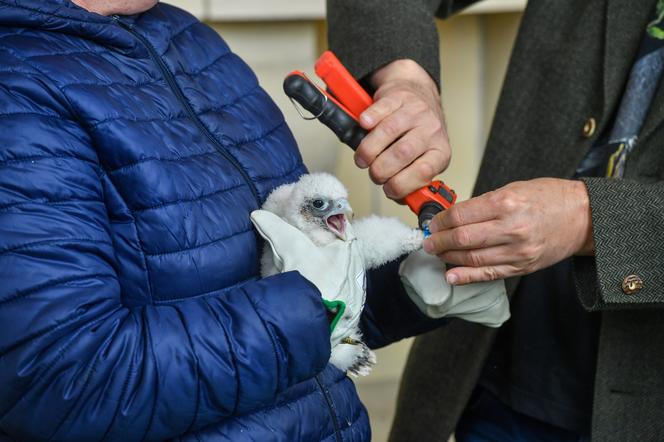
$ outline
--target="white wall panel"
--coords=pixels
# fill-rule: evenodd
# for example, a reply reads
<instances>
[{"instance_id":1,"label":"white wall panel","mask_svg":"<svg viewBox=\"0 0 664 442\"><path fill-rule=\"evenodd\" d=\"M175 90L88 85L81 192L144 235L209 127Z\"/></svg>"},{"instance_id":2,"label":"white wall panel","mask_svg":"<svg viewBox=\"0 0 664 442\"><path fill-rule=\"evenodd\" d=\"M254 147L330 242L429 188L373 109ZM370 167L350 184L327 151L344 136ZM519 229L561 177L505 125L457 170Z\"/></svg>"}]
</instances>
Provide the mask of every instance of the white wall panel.
<instances>
[{"instance_id":1,"label":"white wall panel","mask_svg":"<svg viewBox=\"0 0 664 442\"><path fill-rule=\"evenodd\" d=\"M305 19L322 19L325 15L325 0L210 0L210 9L208 19L216 21L261 20L282 20Z\"/></svg>"},{"instance_id":2,"label":"white wall panel","mask_svg":"<svg viewBox=\"0 0 664 442\"><path fill-rule=\"evenodd\" d=\"M171 4L178 7L188 11L200 19L203 19L208 16L207 0L166 0L165 4L166 3Z\"/></svg>"}]
</instances>

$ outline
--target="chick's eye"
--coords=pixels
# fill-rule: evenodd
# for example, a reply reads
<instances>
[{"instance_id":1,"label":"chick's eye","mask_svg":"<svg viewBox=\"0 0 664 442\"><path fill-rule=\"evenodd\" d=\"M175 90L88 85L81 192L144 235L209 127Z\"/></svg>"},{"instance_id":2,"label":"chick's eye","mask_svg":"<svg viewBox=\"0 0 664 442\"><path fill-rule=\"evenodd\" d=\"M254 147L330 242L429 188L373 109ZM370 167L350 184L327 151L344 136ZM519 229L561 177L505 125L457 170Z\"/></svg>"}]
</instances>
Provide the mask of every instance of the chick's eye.
<instances>
[{"instance_id":1,"label":"chick's eye","mask_svg":"<svg viewBox=\"0 0 664 442\"><path fill-rule=\"evenodd\" d=\"M320 210L324 210L327 206L327 202L322 199L316 199L312 201L312 206L316 209Z\"/></svg>"}]
</instances>

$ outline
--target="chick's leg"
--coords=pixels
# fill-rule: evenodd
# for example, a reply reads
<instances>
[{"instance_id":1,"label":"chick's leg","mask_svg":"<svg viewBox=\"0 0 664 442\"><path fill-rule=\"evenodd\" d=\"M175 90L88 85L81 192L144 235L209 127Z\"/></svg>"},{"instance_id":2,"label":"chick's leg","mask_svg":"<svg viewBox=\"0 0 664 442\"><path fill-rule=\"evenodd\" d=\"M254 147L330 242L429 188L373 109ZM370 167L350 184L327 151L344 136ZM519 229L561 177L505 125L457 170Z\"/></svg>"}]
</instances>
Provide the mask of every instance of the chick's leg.
<instances>
[{"instance_id":1,"label":"chick's leg","mask_svg":"<svg viewBox=\"0 0 664 442\"><path fill-rule=\"evenodd\" d=\"M375 353L361 340L361 333L354 333L343 342L333 347L330 362L338 368L354 377L368 375L377 361Z\"/></svg>"}]
</instances>

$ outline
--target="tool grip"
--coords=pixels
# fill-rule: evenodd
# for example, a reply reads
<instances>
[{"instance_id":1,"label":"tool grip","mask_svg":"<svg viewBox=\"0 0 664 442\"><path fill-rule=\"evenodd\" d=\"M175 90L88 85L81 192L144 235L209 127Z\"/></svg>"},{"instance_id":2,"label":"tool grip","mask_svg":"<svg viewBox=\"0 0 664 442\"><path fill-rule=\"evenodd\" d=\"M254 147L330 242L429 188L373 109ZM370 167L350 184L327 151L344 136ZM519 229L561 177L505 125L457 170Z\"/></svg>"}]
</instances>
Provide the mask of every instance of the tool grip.
<instances>
[{"instance_id":1,"label":"tool grip","mask_svg":"<svg viewBox=\"0 0 664 442\"><path fill-rule=\"evenodd\" d=\"M341 142L356 150L361 142L368 132L362 128L353 113L344 104L349 103L353 105L358 116L371 102L371 98L363 90L365 97L358 91L362 88L349 74L333 54L325 54L317 64L317 73L331 82L335 87L330 89L341 99L346 98L342 103L316 86L305 74L299 71L294 71L285 78L283 87L286 94L334 132ZM457 197L454 191L448 187L441 181L436 180L406 196L403 200L418 217L418 223L423 232L428 233L428 226L432 218L438 213L447 209L455 203Z\"/></svg>"},{"instance_id":2,"label":"tool grip","mask_svg":"<svg viewBox=\"0 0 664 442\"><path fill-rule=\"evenodd\" d=\"M299 73L292 73L285 78L283 86L285 93L335 133L341 142L356 150L359 145L368 132L362 128L354 118L338 103L334 99L323 92L307 78L303 75Z\"/></svg>"},{"instance_id":3,"label":"tool grip","mask_svg":"<svg viewBox=\"0 0 664 442\"><path fill-rule=\"evenodd\" d=\"M343 65L333 52L328 50L324 52L316 62L315 67L315 72L325 83L329 92L350 111L355 118L359 119L360 114L370 106L373 102L372 98Z\"/></svg>"}]
</instances>

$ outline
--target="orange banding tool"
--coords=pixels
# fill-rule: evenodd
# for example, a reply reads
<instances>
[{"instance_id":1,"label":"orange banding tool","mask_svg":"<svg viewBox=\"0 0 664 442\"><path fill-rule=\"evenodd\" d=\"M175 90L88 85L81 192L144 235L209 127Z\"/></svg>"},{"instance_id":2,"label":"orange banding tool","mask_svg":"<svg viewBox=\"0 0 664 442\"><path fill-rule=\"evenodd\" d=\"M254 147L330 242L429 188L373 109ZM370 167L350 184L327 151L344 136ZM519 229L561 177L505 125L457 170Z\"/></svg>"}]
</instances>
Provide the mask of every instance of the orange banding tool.
<instances>
[{"instance_id":1,"label":"orange banding tool","mask_svg":"<svg viewBox=\"0 0 664 442\"><path fill-rule=\"evenodd\" d=\"M316 74L326 83L327 91L323 90L316 85L302 71L292 71L284 81L284 92L294 101L298 103L320 121L332 130L342 142L356 150L368 132L359 125L359 115L373 103L372 98L352 76L331 51L326 51L318 60L315 65ZM404 201L417 216L420 228L428 235L428 227L431 220L436 214L451 207L455 202L457 197L456 193L441 181L436 180L405 197Z\"/></svg>"}]
</instances>

